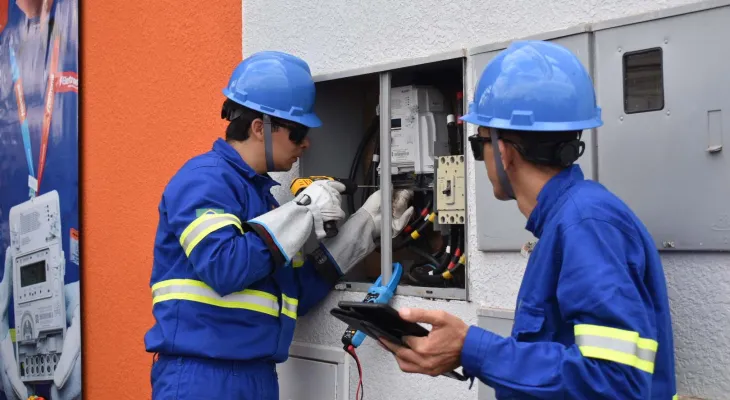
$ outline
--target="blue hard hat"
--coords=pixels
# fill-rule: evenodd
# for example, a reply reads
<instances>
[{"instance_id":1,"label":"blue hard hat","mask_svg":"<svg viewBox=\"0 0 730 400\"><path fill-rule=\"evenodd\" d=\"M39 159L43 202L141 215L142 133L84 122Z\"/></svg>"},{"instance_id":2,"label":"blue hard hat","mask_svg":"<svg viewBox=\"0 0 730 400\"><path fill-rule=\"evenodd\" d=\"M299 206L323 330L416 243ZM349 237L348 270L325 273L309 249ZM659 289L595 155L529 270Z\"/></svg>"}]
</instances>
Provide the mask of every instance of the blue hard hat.
<instances>
[{"instance_id":1,"label":"blue hard hat","mask_svg":"<svg viewBox=\"0 0 730 400\"><path fill-rule=\"evenodd\" d=\"M596 103L596 97L591 78L576 56L563 46L543 41L517 41L501 52L486 66L478 83L473 101L469 105L469 112L460 119L481 126L503 129L527 131L576 131L602 126L601 110Z\"/></svg>"},{"instance_id":2,"label":"blue hard hat","mask_svg":"<svg viewBox=\"0 0 730 400\"><path fill-rule=\"evenodd\" d=\"M253 54L240 62L233 72L227 86L223 91L226 97L239 104L272 116L298 123L311 128L321 127L321 120L314 114L313 110L315 99L315 87L309 67L305 61L293 55L276 51L264 51Z\"/></svg>"}]
</instances>

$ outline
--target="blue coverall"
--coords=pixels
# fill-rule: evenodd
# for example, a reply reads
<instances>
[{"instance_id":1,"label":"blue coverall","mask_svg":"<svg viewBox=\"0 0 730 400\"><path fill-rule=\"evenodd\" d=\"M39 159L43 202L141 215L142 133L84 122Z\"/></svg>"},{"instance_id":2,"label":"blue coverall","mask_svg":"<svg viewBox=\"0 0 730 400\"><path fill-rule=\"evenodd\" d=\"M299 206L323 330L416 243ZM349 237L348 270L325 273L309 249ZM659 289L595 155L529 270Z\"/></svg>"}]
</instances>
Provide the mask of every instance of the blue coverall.
<instances>
[{"instance_id":1,"label":"blue coverall","mask_svg":"<svg viewBox=\"0 0 730 400\"><path fill-rule=\"evenodd\" d=\"M586 180L579 166L574 165L551 179L540 192L537 205L528 219L527 227L539 240L530 256L517 301L515 320L511 336L505 338L474 326L470 327L461 354L464 372L494 388L498 399L642 399L671 400L676 398L672 327L665 279L659 254L646 228L622 201L597 182Z\"/></svg>"},{"instance_id":2,"label":"blue coverall","mask_svg":"<svg viewBox=\"0 0 730 400\"><path fill-rule=\"evenodd\" d=\"M265 242L253 232L245 232L244 223L279 206L269 190L279 184L266 175L258 175L227 142L218 138L212 150L187 162L171 180L164 191L159 207L159 222L154 251L154 263L151 278L155 324L145 336L146 350L160 354L152 369L153 399L208 399L279 400L275 363L287 360L297 316L306 314L309 309L328 294L335 282L321 278L310 262L292 262L287 265L276 265Z\"/></svg>"}]
</instances>

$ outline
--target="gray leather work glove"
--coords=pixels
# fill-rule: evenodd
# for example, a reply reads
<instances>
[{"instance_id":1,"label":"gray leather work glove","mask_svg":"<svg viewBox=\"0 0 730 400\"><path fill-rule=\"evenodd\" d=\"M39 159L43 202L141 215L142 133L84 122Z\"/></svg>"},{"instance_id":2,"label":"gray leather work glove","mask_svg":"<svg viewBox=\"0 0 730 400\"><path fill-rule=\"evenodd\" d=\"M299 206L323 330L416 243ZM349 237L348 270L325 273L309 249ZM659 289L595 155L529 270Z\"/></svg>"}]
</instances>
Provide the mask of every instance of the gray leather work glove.
<instances>
[{"instance_id":1,"label":"gray leather work glove","mask_svg":"<svg viewBox=\"0 0 730 400\"><path fill-rule=\"evenodd\" d=\"M319 247L309 256L314 260L315 265L321 276L333 283L374 250L380 244L382 213L380 190L376 192L369 197L361 208L347 220L339 230L339 234L332 238L324 239ZM392 220L392 237L396 237L406 226L414 212L413 207L408 207L408 203L412 197L412 191L398 190L394 192Z\"/></svg>"},{"instance_id":2,"label":"gray leather work glove","mask_svg":"<svg viewBox=\"0 0 730 400\"><path fill-rule=\"evenodd\" d=\"M318 239L325 238L324 221L331 221L339 222L345 219L345 213L341 207L341 193L346 190L345 184L335 181L315 181L291 201L246 223L247 228L257 233L264 241L271 251L277 266L288 264L294 256L301 248L314 231Z\"/></svg>"}]
</instances>

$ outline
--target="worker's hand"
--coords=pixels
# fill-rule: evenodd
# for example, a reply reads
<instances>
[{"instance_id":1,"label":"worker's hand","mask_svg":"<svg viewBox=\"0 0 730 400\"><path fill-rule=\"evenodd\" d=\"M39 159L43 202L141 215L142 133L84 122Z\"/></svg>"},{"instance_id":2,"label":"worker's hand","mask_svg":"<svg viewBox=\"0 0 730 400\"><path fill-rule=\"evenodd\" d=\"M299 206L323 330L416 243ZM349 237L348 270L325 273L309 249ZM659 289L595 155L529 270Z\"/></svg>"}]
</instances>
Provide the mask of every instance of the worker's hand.
<instances>
[{"instance_id":1,"label":"worker's hand","mask_svg":"<svg viewBox=\"0 0 730 400\"><path fill-rule=\"evenodd\" d=\"M9 327L9 306L12 295L12 283L13 277L11 248L7 248L5 252L4 272L0 284L0 382L2 385L2 392L8 400L20 399L25 400L28 396L28 390L20 379L18 367L16 359L14 346L10 336Z\"/></svg>"},{"instance_id":2,"label":"worker's hand","mask_svg":"<svg viewBox=\"0 0 730 400\"><path fill-rule=\"evenodd\" d=\"M347 216L341 207L341 196L340 192L346 190L345 185L339 182L331 181L315 181L300 193L291 201L279 207L248 221L244 224L247 230L252 230L262 238L274 256L277 265L288 265L297 252L298 253L314 232L318 240L325 238L324 222L331 221L340 222Z\"/></svg>"},{"instance_id":3,"label":"worker's hand","mask_svg":"<svg viewBox=\"0 0 730 400\"><path fill-rule=\"evenodd\" d=\"M394 190L392 202L392 219L391 223L392 231L392 237L394 238L405 228L413 214L414 210L412 206L410 208L408 205L413 196L412 190ZM378 190L368 198L361 208L369 213L375 225L375 229L373 233L373 239L375 240L380 237L381 232L382 210L381 192Z\"/></svg>"},{"instance_id":4,"label":"worker's hand","mask_svg":"<svg viewBox=\"0 0 730 400\"><path fill-rule=\"evenodd\" d=\"M409 348L392 343L383 338L380 339L384 346L394 354L401 370L410 373L418 373L433 376L437 376L455 369L461 365L461 353L468 330L468 325L458 318L441 310L410 309L406 308L399 310L400 316L407 321L431 324L432 328L428 336L424 337L405 336L404 340Z\"/></svg>"},{"instance_id":5,"label":"worker's hand","mask_svg":"<svg viewBox=\"0 0 730 400\"><path fill-rule=\"evenodd\" d=\"M76 399L81 397L81 344L80 339L81 333L80 296L79 281L64 285L64 294L66 301L66 319L69 324L63 344L61 357L60 357L57 368L54 373L54 383L51 389L51 400L67 400Z\"/></svg>"},{"instance_id":6,"label":"worker's hand","mask_svg":"<svg viewBox=\"0 0 730 400\"><path fill-rule=\"evenodd\" d=\"M293 201L311 208L314 221L314 230L318 239L323 239L326 235L324 228L324 222L333 221L337 223L345 219L346 214L341 207L341 193L346 190L346 186L340 182L334 181L315 181L295 197Z\"/></svg>"},{"instance_id":7,"label":"worker's hand","mask_svg":"<svg viewBox=\"0 0 730 400\"><path fill-rule=\"evenodd\" d=\"M355 265L373 251L379 243L382 216L381 197L380 191L377 191L368 198L363 206L354 214L350 217L340 229L337 236L323 240L322 244L326 249L336 267L339 276L346 274ZM406 191L395 191L394 198L392 226L394 238L406 225L413 214L413 208L407 206L412 194Z\"/></svg>"}]
</instances>

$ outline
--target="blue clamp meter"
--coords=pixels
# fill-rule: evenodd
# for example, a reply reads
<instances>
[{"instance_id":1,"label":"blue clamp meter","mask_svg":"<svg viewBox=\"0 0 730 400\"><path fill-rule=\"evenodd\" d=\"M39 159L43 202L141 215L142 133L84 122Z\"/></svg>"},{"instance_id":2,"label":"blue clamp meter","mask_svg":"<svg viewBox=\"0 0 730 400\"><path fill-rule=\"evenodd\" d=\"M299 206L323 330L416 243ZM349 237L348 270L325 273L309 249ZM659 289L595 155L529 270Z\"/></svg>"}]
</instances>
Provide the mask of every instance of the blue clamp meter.
<instances>
[{"instance_id":1,"label":"blue clamp meter","mask_svg":"<svg viewBox=\"0 0 730 400\"><path fill-rule=\"evenodd\" d=\"M393 265L393 272L390 280L387 286L381 286L382 276L378 278L375 282L369 289L363 302L387 304L392 299L402 275L403 269L401 263L395 262ZM367 337L364 333L348 327L342 337L342 342L346 348L351 345L357 348L363 341Z\"/></svg>"}]
</instances>

